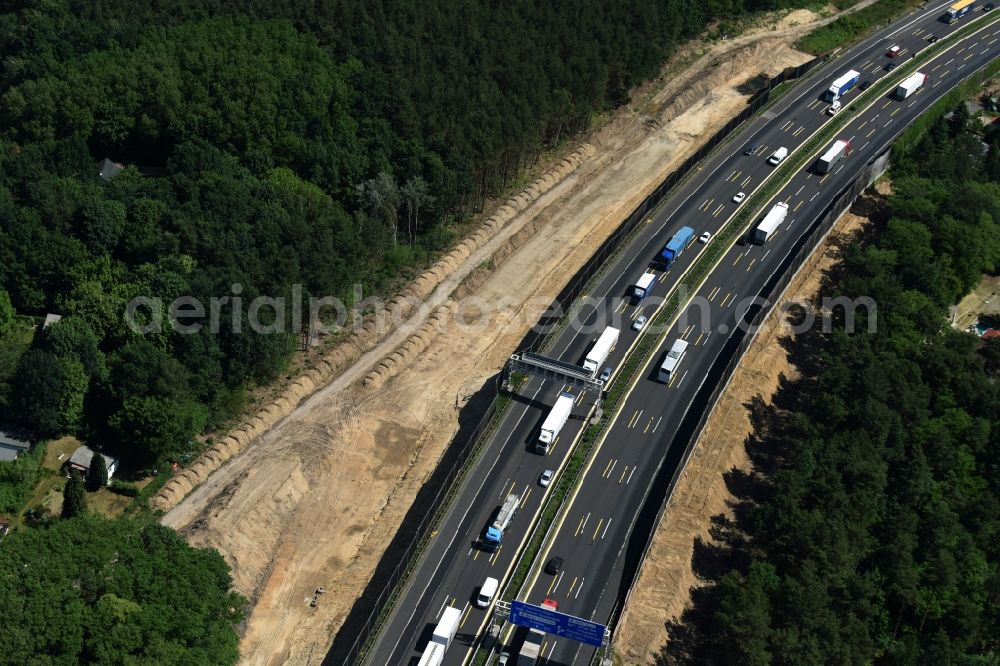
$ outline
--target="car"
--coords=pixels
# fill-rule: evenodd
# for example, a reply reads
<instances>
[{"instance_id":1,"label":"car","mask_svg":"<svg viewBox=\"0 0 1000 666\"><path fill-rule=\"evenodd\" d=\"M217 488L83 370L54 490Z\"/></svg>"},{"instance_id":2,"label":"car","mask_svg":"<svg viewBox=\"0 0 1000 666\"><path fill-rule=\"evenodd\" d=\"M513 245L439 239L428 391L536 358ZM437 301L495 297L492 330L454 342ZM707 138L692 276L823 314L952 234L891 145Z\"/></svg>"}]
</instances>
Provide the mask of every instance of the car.
<instances>
[{"instance_id":1,"label":"car","mask_svg":"<svg viewBox=\"0 0 1000 666\"><path fill-rule=\"evenodd\" d=\"M732 199L732 202L736 203L740 203L744 200L746 196L745 192L740 191L735 195L734 195Z\"/></svg>"},{"instance_id":2,"label":"car","mask_svg":"<svg viewBox=\"0 0 1000 666\"><path fill-rule=\"evenodd\" d=\"M707 244L711 238L712 234L706 231L699 237L698 241L703 244Z\"/></svg>"},{"instance_id":3,"label":"car","mask_svg":"<svg viewBox=\"0 0 1000 666\"><path fill-rule=\"evenodd\" d=\"M746 156L752 156L759 146L752 144L747 146L743 153Z\"/></svg>"},{"instance_id":4,"label":"car","mask_svg":"<svg viewBox=\"0 0 1000 666\"><path fill-rule=\"evenodd\" d=\"M641 331L647 321L647 317L644 315L639 315L634 321L631 327L633 331Z\"/></svg>"},{"instance_id":5,"label":"car","mask_svg":"<svg viewBox=\"0 0 1000 666\"><path fill-rule=\"evenodd\" d=\"M871 81L869 80L865 80L858 87L860 91L863 91L868 89L871 85Z\"/></svg>"},{"instance_id":6,"label":"car","mask_svg":"<svg viewBox=\"0 0 1000 666\"><path fill-rule=\"evenodd\" d=\"M541 605L552 609L553 610L558 610L558 602L554 599L546 597L543 601Z\"/></svg>"},{"instance_id":7,"label":"car","mask_svg":"<svg viewBox=\"0 0 1000 666\"><path fill-rule=\"evenodd\" d=\"M828 115L833 116L837 114L841 108L842 104L841 104L840 100L834 100L826 112Z\"/></svg>"},{"instance_id":8,"label":"car","mask_svg":"<svg viewBox=\"0 0 1000 666\"><path fill-rule=\"evenodd\" d=\"M994 9L995 5L992 3L987 3L983 8L983 12L988 12Z\"/></svg>"},{"instance_id":9,"label":"car","mask_svg":"<svg viewBox=\"0 0 1000 666\"><path fill-rule=\"evenodd\" d=\"M540 486L545 487L549 486L554 475L554 470L549 469L544 471L541 476L539 480Z\"/></svg>"},{"instance_id":10,"label":"car","mask_svg":"<svg viewBox=\"0 0 1000 666\"><path fill-rule=\"evenodd\" d=\"M884 66L885 71L890 71L894 70L897 66L897 63L888 63Z\"/></svg>"},{"instance_id":11,"label":"car","mask_svg":"<svg viewBox=\"0 0 1000 666\"><path fill-rule=\"evenodd\" d=\"M901 50L898 45L894 45L888 49L885 55L888 57L893 58L900 54Z\"/></svg>"},{"instance_id":12,"label":"car","mask_svg":"<svg viewBox=\"0 0 1000 666\"><path fill-rule=\"evenodd\" d=\"M606 382L609 380L614 371L614 367L610 366L605 367L600 376L600 380Z\"/></svg>"},{"instance_id":13,"label":"car","mask_svg":"<svg viewBox=\"0 0 1000 666\"><path fill-rule=\"evenodd\" d=\"M939 38L935 35L929 35L926 40L930 43L935 43L938 39Z\"/></svg>"},{"instance_id":14,"label":"car","mask_svg":"<svg viewBox=\"0 0 1000 666\"><path fill-rule=\"evenodd\" d=\"M545 567L545 572L551 575L556 575L562 570L563 562L563 557L556 556L549 560Z\"/></svg>"},{"instance_id":15,"label":"car","mask_svg":"<svg viewBox=\"0 0 1000 666\"><path fill-rule=\"evenodd\" d=\"M496 661L497 666L507 666L510 661L510 652L504 651L500 653L497 663Z\"/></svg>"}]
</instances>

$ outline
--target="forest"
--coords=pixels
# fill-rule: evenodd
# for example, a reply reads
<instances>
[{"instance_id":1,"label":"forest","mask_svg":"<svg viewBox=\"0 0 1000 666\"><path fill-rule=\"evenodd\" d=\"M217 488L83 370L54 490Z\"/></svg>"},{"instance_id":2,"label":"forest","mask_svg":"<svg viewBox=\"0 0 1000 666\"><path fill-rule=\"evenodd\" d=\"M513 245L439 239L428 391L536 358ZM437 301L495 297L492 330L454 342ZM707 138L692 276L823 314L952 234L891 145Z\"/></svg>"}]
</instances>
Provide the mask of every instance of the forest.
<instances>
[{"instance_id":1,"label":"forest","mask_svg":"<svg viewBox=\"0 0 1000 666\"><path fill-rule=\"evenodd\" d=\"M712 21L792 4L784 0L713 0L693 4L676 0L476 2L472 0L380 1L165 0L151 4L114 0L12 0L0 16L0 418L23 423L42 438L69 432L119 457L129 470L171 461L192 451L195 435L222 426L247 407L248 390L279 378L299 340L294 330L263 334L231 325L234 303L224 307L219 332L137 334L122 321L126 304L136 297L211 299L241 291L244 305L257 296L287 297L298 284L305 295L351 298L356 284L368 295L388 294L452 243L487 198L502 194L545 152L588 127L594 117L625 102L634 86L656 73L677 44L701 32ZM32 338L30 328L51 312L63 320ZM102 176L97 165L105 159L116 166Z\"/></svg>"},{"instance_id":2,"label":"forest","mask_svg":"<svg viewBox=\"0 0 1000 666\"><path fill-rule=\"evenodd\" d=\"M814 328L787 345L804 377L783 384L770 407L759 401L751 410L755 431L747 444L753 472L730 471L726 482L735 495L733 515L713 517L713 543L696 542L694 566L707 585L693 591L693 605L678 622L668 623L669 640L659 655L659 664L997 664L1000 652L1000 339L984 340L949 327L949 309L987 274L996 274L1000 257L1000 134L993 125L985 135L990 148L985 156L964 103L946 120L937 120L916 147L891 168L893 192L861 242L849 246L825 290L831 296L874 298L876 315L860 309L852 332L847 332L843 310L836 310L830 334ZM877 317L875 332L867 332L869 316Z\"/></svg>"},{"instance_id":3,"label":"forest","mask_svg":"<svg viewBox=\"0 0 1000 666\"><path fill-rule=\"evenodd\" d=\"M129 519L109 520L93 516L82 516L58 521L42 529L18 530L0 541L0 611L5 621L0 637L0 661L7 664L159 664L212 666L235 663L238 657L236 625L243 618L245 601L232 591L228 566L216 551L190 548L177 533L165 527Z\"/></svg>"}]
</instances>

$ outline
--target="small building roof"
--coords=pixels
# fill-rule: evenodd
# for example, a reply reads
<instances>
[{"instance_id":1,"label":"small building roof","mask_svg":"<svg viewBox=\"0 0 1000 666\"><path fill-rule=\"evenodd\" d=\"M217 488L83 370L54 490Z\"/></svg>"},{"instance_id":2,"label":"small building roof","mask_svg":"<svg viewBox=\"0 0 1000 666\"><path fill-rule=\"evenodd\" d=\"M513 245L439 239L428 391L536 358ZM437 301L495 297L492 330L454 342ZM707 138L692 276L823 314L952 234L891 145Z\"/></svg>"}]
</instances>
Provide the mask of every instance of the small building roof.
<instances>
[{"instance_id":1,"label":"small building roof","mask_svg":"<svg viewBox=\"0 0 1000 666\"><path fill-rule=\"evenodd\" d=\"M43 330L54 324L59 322L61 320L62 316L58 314L48 313L45 318L43 325Z\"/></svg>"},{"instance_id":2,"label":"small building roof","mask_svg":"<svg viewBox=\"0 0 1000 666\"><path fill-rule=\"evenodd\" d=\"M89 469L92 458L95 452L85 445L82 445L75 450L70 459L68 464L73 467L77 467L83 470ZM109 456L102 454L106 464L106 467L110 470L112 466L117 464L117 460Z\"/></svg>"},{"instance_id":3,"label":"small building roof","mask_svg":"<svg viewBox=\"0 0 1000 666\"><path fill-rule=\"evenodd\" d=\"M18 454L29 450L31 446L30 440L26 432L14 426L10 426L5 424L0 424L0 461L9 462L15 460Z\"/></svg>"},{"instance_id":4,"label":"small building roof","mask_svg":"<svg viewBox=\"0 0 1000 666\"><path fill-rule=\"evenodd\" d=\"M100 161L97 164L98 173L101 178L107 181L114 177L123 170L124 165L119 163L114 162L108 158L105 158Z\"/></svg>"}]
</instances>

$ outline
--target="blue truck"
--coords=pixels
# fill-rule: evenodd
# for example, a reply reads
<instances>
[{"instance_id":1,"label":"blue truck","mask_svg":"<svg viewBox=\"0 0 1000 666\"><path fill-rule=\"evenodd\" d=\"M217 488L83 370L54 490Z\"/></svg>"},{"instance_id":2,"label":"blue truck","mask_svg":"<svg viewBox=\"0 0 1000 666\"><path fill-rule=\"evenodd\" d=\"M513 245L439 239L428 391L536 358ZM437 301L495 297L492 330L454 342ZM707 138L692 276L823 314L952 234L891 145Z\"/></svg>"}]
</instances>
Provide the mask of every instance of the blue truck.
<instances>
[{"instance_id":1,"label":"blue truck","mask_svg":"<svg viewBox=\"0 0 1000 666\"><path fill-rule=\"evenodd\" d=\"M828 89L823 95L823 100L829 103L839 100L839 98L851 89L857 84L860 77L860 72L854 70L850 70L833 81Z\"/></svg>"},{"instance_id":2,"label":"blue truck","mask_svg":"<svg viewBox=\"0 0 1000 666\"><path fill-rule=\"evenodd\" d=\"M672 264L676 259L694 240L694 230L690 227L684 226L671 238L657 257L656 264L664 270L669 269Z\"/></svg>"},{"instance_id":3,"label":"blue truck","mask_svg":"<svg viewBox=\"0 0 1000 666\"><path fill-rule=\"evenodd\" d=\"M494 519L487 527L480 542L481 548L489 552L496 552L499 548L504 531L510 524L519 507L520 501L520 497L515 494L509 494L497 513Z\"/></svg>"}]
</instances>

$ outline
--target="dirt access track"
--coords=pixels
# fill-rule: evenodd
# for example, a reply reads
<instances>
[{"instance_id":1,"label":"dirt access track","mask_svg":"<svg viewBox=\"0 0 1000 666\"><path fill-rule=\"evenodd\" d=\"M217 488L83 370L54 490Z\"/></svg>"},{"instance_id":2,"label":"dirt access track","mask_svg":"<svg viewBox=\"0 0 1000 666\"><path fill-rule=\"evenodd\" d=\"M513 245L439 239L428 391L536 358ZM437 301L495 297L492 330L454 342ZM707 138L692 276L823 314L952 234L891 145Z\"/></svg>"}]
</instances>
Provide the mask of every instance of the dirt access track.
<instances>
[{"instance_id":1,"label":"dirt access track","mask_svg":"<svg viewBox=\"0 0 1000 666\"><path fill-rule=\"evenodd\" d=\"M811 12L797 11L759 25L744 36L712 45L691 45L677 56L660 77L635 93L633 101L582 142L549 174L501 207L473 238L463 243L407 290L426 299L427 308L403 307L408 322L381 337L369 328L357 333L350 348L339 350L294 382L287 393L213 447L207 455L166 486L153 505L168 511L162 522L180 531L192 545L217 548L233 568L235 585L253 604L240 644L244 664L319 663L357 596L361 593L422 484L432 473L458 426L458 409L500 368L538 314L628 213L703 141L745 105L748 96L736 89L763 72L770 75L810 59L789 45L817 23ZM503 309L466 307L469 294L481 305L505 302ZM308 603L319 586L326 590L314 608ZM456 325L456 311L471 325Z\"/></svg>"}]
</instances>

